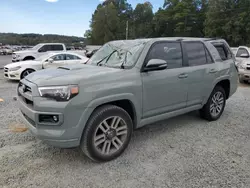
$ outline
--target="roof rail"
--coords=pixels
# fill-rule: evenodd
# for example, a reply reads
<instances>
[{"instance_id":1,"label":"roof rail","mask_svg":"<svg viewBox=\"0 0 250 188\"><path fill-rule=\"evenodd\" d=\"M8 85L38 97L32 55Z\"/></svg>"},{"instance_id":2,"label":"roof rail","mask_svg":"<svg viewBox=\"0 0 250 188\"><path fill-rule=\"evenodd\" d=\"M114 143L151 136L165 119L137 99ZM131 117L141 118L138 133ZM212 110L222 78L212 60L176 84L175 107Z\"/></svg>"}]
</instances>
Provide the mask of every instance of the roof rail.
<instances>
[{"instance_id":1,"label":"roof rail","mask_svg":"<svg viewBox=\"0 0 250 188\"><path fill-rule=\"evenodd\" d=\"M218 38L214 37L216 38L210 38L203 40L206 41L219 40L222 38Z\"/></svg>"}]
</instances>

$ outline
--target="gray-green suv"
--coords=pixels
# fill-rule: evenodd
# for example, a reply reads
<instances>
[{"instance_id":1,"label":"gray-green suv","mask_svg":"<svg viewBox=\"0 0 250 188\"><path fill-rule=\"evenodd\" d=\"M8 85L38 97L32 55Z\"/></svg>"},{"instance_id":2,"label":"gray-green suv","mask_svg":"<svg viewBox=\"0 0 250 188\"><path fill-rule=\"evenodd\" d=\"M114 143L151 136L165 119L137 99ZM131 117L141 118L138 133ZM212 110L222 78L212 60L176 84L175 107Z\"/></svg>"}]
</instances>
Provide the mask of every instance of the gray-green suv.
<instances>
[{"instance_id":1,"label":"gray-green suv","mask_svg":"<svg viewBox=\"0 0 250 188\"><path fill-rule=\"evenodd\" d=\"M21 111L31 131L39 138L51 145L64 148L79 147L90 158L96 161L109 161L119 156L128 146L133 130L148 124L199 109L202 117L210 121L217 120L223 112L227 99L236 91L238 76L233 56L227 43L223 40L191 38L158 38L156 39L146 39L109 42L94 54L87 64L61 67L57 69L43 70L29 75L19 83L18 90Z\"/></svg>"}]
</instances>

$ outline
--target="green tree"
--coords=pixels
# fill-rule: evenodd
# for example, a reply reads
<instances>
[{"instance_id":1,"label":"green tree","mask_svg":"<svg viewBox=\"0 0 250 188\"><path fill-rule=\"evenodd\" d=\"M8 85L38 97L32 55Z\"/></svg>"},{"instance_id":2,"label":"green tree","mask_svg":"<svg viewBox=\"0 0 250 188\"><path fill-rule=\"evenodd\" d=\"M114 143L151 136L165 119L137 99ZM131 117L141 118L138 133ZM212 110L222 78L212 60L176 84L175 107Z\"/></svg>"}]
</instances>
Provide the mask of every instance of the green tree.
<instances>
[{"instance_id":1,"label":"green tree","mask_svg":"<svg viewBox=\"0 0 250 188\"><path fill-rule=\"evenodd\" d=\"M143 4L137 4L137 5L133 13L133 17L134 21L133 23L134 35L135 38L146 38L152 36L153 32L153 18L154 16L152 8L153 9L152 3L146 2Z\"/></svg>"},{"instance_id":2,"label":"green tree","mask_svg":"<svg viewBox=\"0 0 250 188\"><path fill-rule=\"evenodd\" d=\"M208 10L206 14L207 15L205 23L205 27L206 35L210 37L221 37L226 39L230 44L234 46L250 44L250 34L249 36L250 28L250 1L248 0L234 1L236 0L223 0L219 1L215 0L210 0L208 4Z\"/></svg>"}]
</instances>

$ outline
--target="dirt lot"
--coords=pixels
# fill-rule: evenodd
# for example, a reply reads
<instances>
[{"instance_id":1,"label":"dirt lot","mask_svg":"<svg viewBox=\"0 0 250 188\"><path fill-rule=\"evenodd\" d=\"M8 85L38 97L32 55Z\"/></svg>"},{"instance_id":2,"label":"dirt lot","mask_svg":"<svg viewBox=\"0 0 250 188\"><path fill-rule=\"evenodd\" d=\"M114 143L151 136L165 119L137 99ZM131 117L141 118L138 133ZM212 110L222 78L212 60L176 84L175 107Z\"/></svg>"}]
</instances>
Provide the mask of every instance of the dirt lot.
<instances>
[{"instance_id":1,"label":"dirt lot","mask_svg":"<svg viewBox=\"0 0 250 188\"><path fill-rule=\"evenodd\" d=\"M79 149L60 149L49 146L38 140L27 131L21 132L16 132L15 126L21 127L23 123L19 115L18 107L18 103L12 99L16 96L16 89L17 83L4 80L2 70L0 70L0 98L4 100L0 104L0 187L17 188L32 187L85 187L112 187L116 188L129 187L133 188L140 187L172 187L178 187L182 188L187 187L195 187L199 188L204 187L250 187L250 86L246 85L239 87L237 93L228 101L223 115L220 120L210 123L199 118L197 112L195 112L152 125L143 128L134 132L131 143L125 153L116 160L102 164L94 163L86 158Z\"/></svg>"},{"instance_id":2,"label":"dirt lot","mask_svg":"<svg viewBox=\"0 0 250 188\"><path fill-rule=\"evenodd\" d=\"M12 56L8 55L5 56L1 55L0 56L0 69L1 69L7 64L12 63Z\"/></svg>"}]
</instances>

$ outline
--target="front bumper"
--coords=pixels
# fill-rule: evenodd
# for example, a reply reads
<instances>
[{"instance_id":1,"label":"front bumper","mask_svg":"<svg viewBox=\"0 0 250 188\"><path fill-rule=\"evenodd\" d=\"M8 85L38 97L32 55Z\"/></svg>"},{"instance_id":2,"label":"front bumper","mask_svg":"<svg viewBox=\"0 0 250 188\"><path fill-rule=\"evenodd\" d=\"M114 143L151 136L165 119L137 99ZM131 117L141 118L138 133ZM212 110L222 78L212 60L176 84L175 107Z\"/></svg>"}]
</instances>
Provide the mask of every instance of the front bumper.
<instances>
[{"instance_id":1,"label":"front bumper","mask_svg":"<svg viewBox=\"0 0 250 188\"><path fill-rule=\"evenodd\" d=\"M238 71L239 77L240 79L248 81L250 80L250 70L243 69L239 69L239 73Z\"/></svg>"},{"instance_id":2,"label":"front bumper","mask_svg":"<svg viewBox=\"0 0 250 188\"><path fill-rule=\"evenodd\" d=\"M46 143L50 145L62 148L69 148L76 147L80 145L80 141L83 129L83 126L81 122L82 113L83 113L82 109L78 109L70 104L70 102L57 102L52 100L48 100L38 96L38 93L36 85L25 80L21 80L22 83L29 86L32 91L32 95L28 92L23 93L21 90L21 87L18 87L18 97L20 108L21 114L25 121L30 131L37 137L42 140ZM39 119L40 115L58 115L59 119L58 123L41 123Z\"/></svg>"},{"instance_id":3,"label":"front bumper","mask_svg":"<svg viewBox=\"0 0 250 188\"><path fill-rule=\"evenodd\" d=\"M4 77L11 80L20 80L20 73L17 71L10 71L6 68L4 68Z\"/></svg>"}]
</instances>

